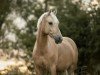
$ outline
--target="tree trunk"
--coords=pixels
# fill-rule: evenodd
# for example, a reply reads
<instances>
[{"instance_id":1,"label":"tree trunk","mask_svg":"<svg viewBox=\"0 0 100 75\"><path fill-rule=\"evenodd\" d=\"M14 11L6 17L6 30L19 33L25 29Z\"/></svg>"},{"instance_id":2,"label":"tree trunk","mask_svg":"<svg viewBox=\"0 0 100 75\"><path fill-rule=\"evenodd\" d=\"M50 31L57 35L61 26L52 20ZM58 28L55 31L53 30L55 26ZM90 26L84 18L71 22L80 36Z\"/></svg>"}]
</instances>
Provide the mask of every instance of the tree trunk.
<instances>
[{"instance_id":1,"label":"tree trunk","mask_svg":"<svg viewBox=\"0 0 100 75\"><path fill-rule=\"evenodd\" d=\"M45 5L44 11L46 12L48 9L48 0L46 0L44 1Z\"/></svg>"}]
</instances>

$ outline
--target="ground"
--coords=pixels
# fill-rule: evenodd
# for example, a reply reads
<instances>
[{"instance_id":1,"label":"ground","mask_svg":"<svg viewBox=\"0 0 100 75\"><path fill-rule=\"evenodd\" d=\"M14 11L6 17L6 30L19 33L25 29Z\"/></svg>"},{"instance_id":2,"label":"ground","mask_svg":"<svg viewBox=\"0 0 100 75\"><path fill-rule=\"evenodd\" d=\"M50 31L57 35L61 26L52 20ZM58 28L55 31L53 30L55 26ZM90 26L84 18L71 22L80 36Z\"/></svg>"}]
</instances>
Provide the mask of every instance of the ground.
<instances>
[{"instance_id":1,"label":"ground","mask_svg":"<svg viewBox=\"0 0 100 75\"><path fill-rule=\"evenodd\" d=\"M20 50L12 50L8 52L4 52L1 48L0 53L0 75L35 75L34 67L33 63L34 63L32 59L33 58L31 58L22 50L18 51Z\"/></svg>"}]
</instances>

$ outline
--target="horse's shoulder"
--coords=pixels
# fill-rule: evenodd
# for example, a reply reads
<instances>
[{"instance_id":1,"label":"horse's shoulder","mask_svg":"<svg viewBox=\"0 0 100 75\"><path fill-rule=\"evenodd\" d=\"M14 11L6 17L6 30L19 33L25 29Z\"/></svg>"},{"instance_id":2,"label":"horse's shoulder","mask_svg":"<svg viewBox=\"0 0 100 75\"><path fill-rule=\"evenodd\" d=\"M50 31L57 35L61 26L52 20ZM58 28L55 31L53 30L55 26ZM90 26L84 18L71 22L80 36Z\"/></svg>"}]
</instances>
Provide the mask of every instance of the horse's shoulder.
<instances>
[{"instance_id":1,"label":"horse's shoulder","mask_svg":"<svg viewBox=\"0 0 100 75\"><path fill-rule=\"evenodd\" d=\"M78 51L76 43L73 41L74 40L68 37L64 37L64 39L66 39L72 47L76 52L78 55Z\"/></svg>"},{"instance_id":2,"label":"horse's shoulder","mask_svg":"<svg viewBox=\"0 0 100 75\"><path fill-rule=\"evenodd\" d=\"M67 43L69 43L71 47L72 48L74 48L72 50L74 58L75 57L79 56L78 55L78 50L76 44L71 38L67 37L63 37L63 40L66 40L65 42L65 44L67 40ZM67 44L67 45L68 45L69 44Z\"/></svg>"}]
</instances>

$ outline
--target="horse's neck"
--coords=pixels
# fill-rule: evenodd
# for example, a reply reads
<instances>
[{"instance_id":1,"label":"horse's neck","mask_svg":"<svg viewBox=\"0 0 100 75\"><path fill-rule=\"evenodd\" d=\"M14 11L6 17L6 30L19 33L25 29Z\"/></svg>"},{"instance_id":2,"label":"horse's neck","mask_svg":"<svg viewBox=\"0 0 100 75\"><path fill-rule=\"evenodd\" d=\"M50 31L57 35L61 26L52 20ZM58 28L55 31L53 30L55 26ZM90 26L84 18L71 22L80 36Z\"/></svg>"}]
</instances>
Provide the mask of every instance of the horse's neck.
<instances>
[{"instance_id":1,"label":"horse's neck","mask_svg":"<svg viewBox=\"0 0 100 75\"><path fill-rule=\"evenodd\" d=\"M39 29L37 36L37 48L41 49L45 48L47 44L48 36L47 35L43 35L42 31L40 30Z\"/></svg>"}]
</instances>

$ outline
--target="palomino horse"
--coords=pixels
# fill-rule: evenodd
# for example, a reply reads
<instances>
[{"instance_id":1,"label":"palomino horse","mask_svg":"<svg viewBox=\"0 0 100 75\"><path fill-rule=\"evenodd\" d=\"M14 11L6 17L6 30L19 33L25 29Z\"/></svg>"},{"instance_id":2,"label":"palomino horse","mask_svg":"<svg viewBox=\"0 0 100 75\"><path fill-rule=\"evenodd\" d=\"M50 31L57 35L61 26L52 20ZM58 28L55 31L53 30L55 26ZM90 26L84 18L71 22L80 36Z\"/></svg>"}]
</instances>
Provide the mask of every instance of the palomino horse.
<instances>
[{"instance_id":1,"label":"palomino horse","mask_svg":"<svg viewBox=\"0 0 100 75\"><path fill-rule=\"evenodd\" d=\"M68 74L70 75L74 75L74 70L76 69L78 57L78 53L76 45L73 40L67 37L62 37L62 35L58 27L59 22L56 16L55 17L55 12L50 11L48 12L47 12L43 14L42 15L39 19L37 25L37 29L38 27L37 33L36 40L33 52L33 56L35 67L36 75L44 75L43 72L44 68L47 71L49 71L51 75L58 75L58 72L62 72L67 70Z\"/></svg>"}]
</instances>

